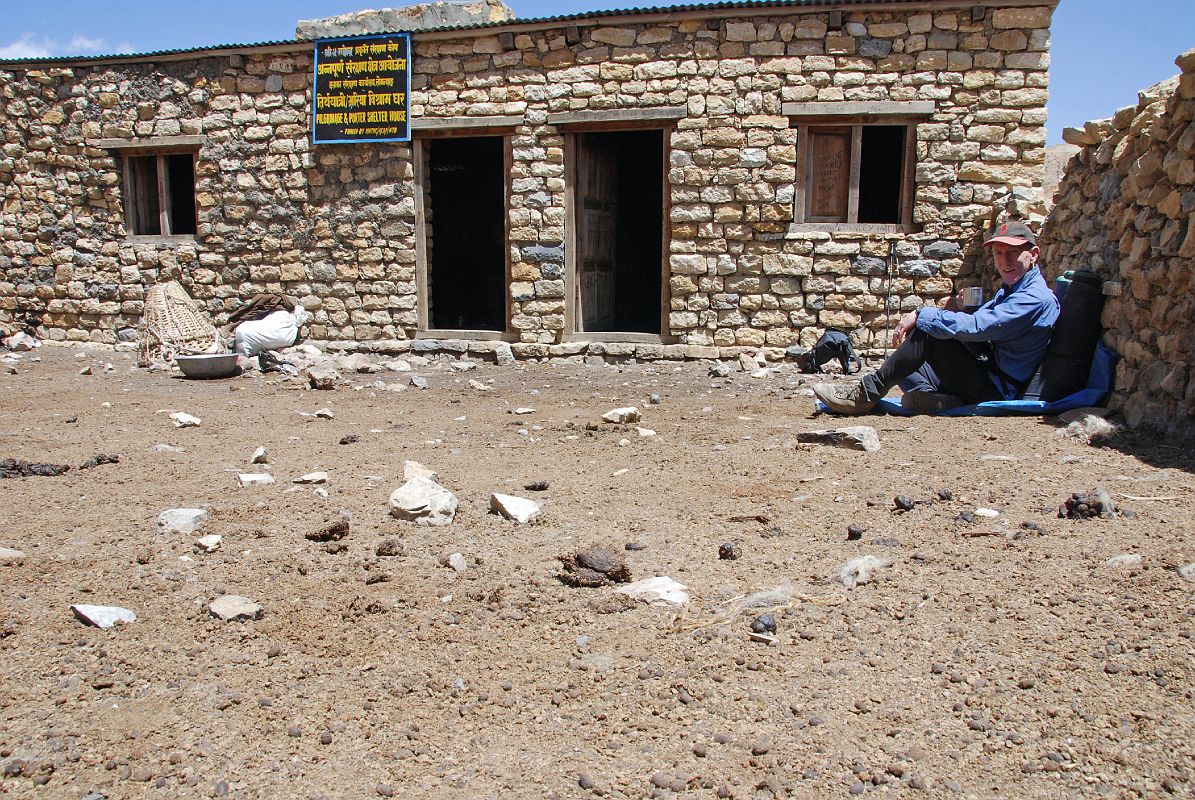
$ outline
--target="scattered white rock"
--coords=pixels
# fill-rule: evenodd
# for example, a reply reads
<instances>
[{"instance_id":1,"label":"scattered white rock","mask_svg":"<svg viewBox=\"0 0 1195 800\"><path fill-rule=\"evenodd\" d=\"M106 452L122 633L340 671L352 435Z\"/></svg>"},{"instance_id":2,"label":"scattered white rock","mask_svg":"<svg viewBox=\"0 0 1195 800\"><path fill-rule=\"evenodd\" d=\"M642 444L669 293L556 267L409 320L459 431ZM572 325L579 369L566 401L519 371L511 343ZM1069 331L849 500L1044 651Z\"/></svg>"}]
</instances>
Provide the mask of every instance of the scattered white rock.
<instances>
[{"instance_id":1,"label":"scattered white rock","mask_svg":"<svg viewBox=\"0 0 1195 800\"><path fill-rule=\"evenodd\" d=\"M181 428L199 426L202 422L201 418L189 414L184 412L178 411L170 414L170 418L174 421L175 426Z\"/></svg>"},{"instance_id":2,"label":"scattered white rock","mask_svg":"<svg viewBox=\"0 0 1195 800\"><path fill-rule=\"evenodd\" d=\"M1185 580L1195 582L1195 563L1191 563L1177 568L1178 575Z\"/></svg>"},{"instance_id":3,"label":"scattered white rock","mask_svg":"<svg viewBox=\"0 0 1195 800\"><path fill-rule=\"evenodd\" d=\"M651 429L640 427L636 427L635 429L639 437L644 438L652 438L656 436L656 431Z\"/></svg>"},{"instance_id":4,"label":"scattered white rock","mask_svg":"<svg viewBox=\"0 0 1195 800\"><path fill-rule=\"evenodd\" d=\"M508 412L516 415L523 415L535 413L536 409L531 407L519 407Z\"/></svg>"},{"instance_id":5,"label":"scattered white rock","mask_svg":"<svg viewBox=\"0 0 1195 800\"><path fill-rule=\"evenodd\" d=\"M412 375L408 384L418 389L426 389L428 386L428 382L426 378L416 375Z\"/></svg>"},{"instance_id":6,"label":"scattered white rock","mask_svg":"<svg viewBox=\"0 0 1195 800\"><path fill-rule=\"evenodd\" d=\"M464 360L461 360L454 362L450 365L450 369L459 372L466 372L474 370L477 368L477 363L472 361Z\"/></svg>"},{"instance_id":7,"label":"scattered white rock","mask_svg":"<svg viewBox=\"0 0 1195 800\"><path fill-rule=\"evenodd\" d=\"M218 598L209 605L209 612L214 616L224 621L243 620L252 620L259 619L263 612L262 607L245 597L234 595L225 595Z\"/></svg>"},{"instance_id":8,"label":"scattered white rock","mask_svg":"<svg viewBox=\"0 0 1195 800\"><path fill-rule=\"evenodd\" d=\"M136 621L136 614L127 608L79 604L75 604L70 607L76 618L85 623L103 629L110 628L119 623L130 623Z\"/></svg>"},{"instance_id":9,"label":"scattered white rock","mask_svg":"<svg viewBox=\"0 0 1195 800\"><path fill-rule=\"evenodd\" d=\"M617 444L620 447L625 447L631 444L629 439L625 438L621 438Z\"/></svg>"},{"instance_id":10,"label":"scattered white rock","mask_svg":"<svg viewBox=\"0 0 1195 800\"><path fill-rule=\"evenodd\" d=\"M82 376L89 376L93 374L92 368L89 366L85 366L79 370L78 374Z\"/></svg>"},{"instance_id":11,"label":"scattered white rock","mask_svg":"<svg viewBox=\"0 0 1195 800\"><path fill-rule=\"evenodd\" d=\"M410 363L404 360L395 360L384 363L386 369L395 372L410 372L412 368Z\"/></svg>"},{"instance_id":12,"label":"scattered white rock","mask_svg":"<svg viewBox=\"0 0 1195 800\"><path fill-rule=\"evenodd\" d=\"M28 351L36 348L41 347L41 342L34 337L24 332L19 332L10 336L4 340L5 346L10 350L16 352Z\"/></svg>"},{"instance_id":13,"label":"scattered white rock","mask_svg":"<svg viewBox=\"0 0 1195 800\"><path fill-rule=\"evenodd\" d=\"M199 508L177 508L161 512L158 518L158 532L167 533L175 532L180 533L193 533L211 518L207 509Z\"/></svg>"},{"instance_id":14,"label":"scattered white rock","mask_svg":"<svg viewBox=\"0 0 1195 800\"><path fill-rule=\"evenodd\" d=\"M632 423L640 421L641 417L639 410L633 406L629 406L610 410L602 415L602 419L607 422L614 423Z\"/></svg>"},{"instance_id":15,"label":"scattered white rock","mask_svg":"<svg viewBox=\"0 0 1195 800\"><path fill-rule=\"evenodd\" d=\"M798 443L813 443L871 452L881 451L881 443L877 432L872 426L850 426L837 429L805 431L797 434Z\"/></svg>"},{"instance_id":16,"label":"scattered white rock","mask_svg":"<svg viewBox=\"0 0 1195 800\"><path fill-rule=\"evenodd\" d=\"M1105 566L1109 568L1129 568L1139 566L1142 561L1142 557L1136 554L1122 553L1106 560Z\"/></svg>"},{"instance_id":17,"label":"scattered white rock","mask_svg":"<svg viewBox=\"0 0 1195 800\"><path fill-rule=\"evenodd\" d=\"M504 517L520 524L527 523L539 515L541 508L537 503L529 499L498 493L493 493L490 499L490 509Z\"/></svg>"},{"instance_id":18,"label":"scattered white rock","mask_svg":"<svg viewBox=\"0 0 1195 800\"><path fill-rule=\"evenodd\" d=\"M0 564L7 564L18 563L26 558L25 553L19 550L4 547L0 547Z\"/></svg>"},{"instance_id":19,"label":"scattered white rock","mask_svg":"<svg viewBox=\"0 0 1195 800\"><path fill-rule=\"evenodd\" d=\"M465 557L460 552L454 552L449 556L447 561L448 565L458 573L462 573L466 571L468 567Z\"/></svg>"},{"instance_id":20,"label":"scattered white rock","mask_svg":"<svg viewBox=\"0 0 1195 800\"><path fill-rule=\"evenodd\" d=\"M266 473L239 473L238 480L242 487L275 485L276 481L273 475Z\"/></svg>"},{"instance_id":21,"label":"scattered white rock","mask_svg":"<svg viewBox=\"0 0 1195 800\"><path fill-rule=\"evenodd\" d=\"M265 464L269 462L267 449L263 446L259 446L254 452L251 459L251 464Z\"/></svg>"},{"instance_id":22,"label":"scattered white rock","mask_svg":"<svg viewBox=\"0 0 1195 800\"><path fill-rule=\"evenodd\" d=\"M682 605L690 602L690 597L686 591L687 586L678 582L667 576L655 576L627 584L615 590L617 593L626 595L636 600L654 605Z\"/></svg>"},{"instance_id":23,"label":"scattered white rock","mask_svg":"<svg viewBox=\"0 0 1195 800\"><path fill-rule=\"evenodd\" d=\"M612 473L612 477L617 477L627 473L630 470L627 468L620 468Z\"/></svg>"},{"instance_id":24,"label":"scattered white rock","mask_svg":"<svg viewBox=\"0 0 1195 800\"><path fill-rule=\"evenodd\" d=\"M369 373L376 372L380 370L368 357L363 354L357 353L340 357L336 360L342 370L352 373Z\"/></svg>"},{"instance_id":25,"label":"scattered white rock","mask_svg":"<svg viewBox=\"0 0 1195 800\"><path fill-rule=\"evenodd\" d=\"M340 373L330 365L326 364L318 364L307 367L304 371L309 385L313 388L319 390L331 390L335 388L336 384L341 378Z\"/></svg>"},{"instance_id":26,"label":"scattered white rock","mask_svg":"<svg viewBox=\"0 0 1195 800\"><path fill-rule=\"evenodd\" d=\"M330 409L326 408L322 408L316 411L312 414L317 418L324 419L333 419L335 416L334 412Z\"/></svg>"},{"instance_id":27,"label":"scattered white rock","mask_svg":"<svg viewBox=\"0 0 1195 800\"><path fill-rule=\"evenodd\" d=\"M444 526L452 523L459 504L458 497L437 482L425 477L417 476L408 480L398 489L393 492L389 500L390 514L396 518L415 521L419 525Z\"/></svg>"},{"instance_id":28,"label":"scattered white rock","mask_svg":"<svg viewBox=\"0 0 1195 800\"><path fill-rule=\"evenodd\" d=\"M423 477L438 482L438 473L416 461L410 460L405 460L403 466L403 477L404 481L408 481L413 478L418 477Z\"/></svg>"},{"instance_id":29,"label":"scattered white rock","mask_svg":"<svg viewBox=\"0 0 1195 800\"><path fill-rule=\"evenodd\" d=\"M327 482L328 478L328 473L324 471L316 471L301 476L292 480L292 483L299 484L322 484Z\"/></svg>"},{"instance_id":30,"label":"scattered white rock","mask_svg":"<svg viewBox=\"0 0 1195 800\"><path fill-rule=\"evenodd\" d=\"M741 371L750 373L762 367L764 365L757 356L745 353L739 354L739 362Z\"/></svg>"},{"instance_id":31,"label":"scattered white rock","mask_svg":"<svg viewBox=\"0 0 1195 800\"><path fill-rule=\"evenodd\" d=\"M469 379L468 384L472 389L479 391L488 392L493 390L493 387L475 379Z\"/></svg>"},{"instance_id":32,"label":"scattered white rock","mask_svg":"<svg viewBox=\"0 0 1195 800\"><path fill-rule=\"evenodd\" d=\"M981 507L975 509L973 513L978 517L989 518L995 518L1000 515L1000 511L989 508Z\"/></svg>"},{"instance_id":33,"label":"scattered white rock","mask_svg":"<svg viewBox=\"0 0 1195 800\"><path fill-rule=\"evenodd\" d=\"M219 549L222 541L222 537L218 535L213 534L202 537L194 542L195 546L200 551L208 553L213 552Z\"/></svg>"},{"instance_id":34,"label":"scattered white rock","mask_svg":"<svg viewBox=\"0 0 1195 800\"><path fill-rule=\"evenodd\" d=\"M164 443L158 443L153 448L154 452L160 452L183 453L187 452L185 447L179 447Z\"/></svg>"},{"instance_id":35,"label":"scattered white rock","mask_svg":"<svg viewBox=\"0 0 1195 800\"><path fill-rule=\"evenodd\" d=\"M709 377L724 378L729 377L732 371L731 365L727 363L723 363L719 362L711 366L709 370Z\"/></svg>"},{"instance_id":36,"label":"scattered white rock","mask_svg":"<svg viewBox=\"0 0 1195 800\"><path fill-rule=\"evenodd\" d=\"M848 590L853 590L856 586L868 583L874 578L879 571L891 565L891 560L871 555L865 555L851 560L838 569L835 574Z\"/></svg>"}]
</instances>

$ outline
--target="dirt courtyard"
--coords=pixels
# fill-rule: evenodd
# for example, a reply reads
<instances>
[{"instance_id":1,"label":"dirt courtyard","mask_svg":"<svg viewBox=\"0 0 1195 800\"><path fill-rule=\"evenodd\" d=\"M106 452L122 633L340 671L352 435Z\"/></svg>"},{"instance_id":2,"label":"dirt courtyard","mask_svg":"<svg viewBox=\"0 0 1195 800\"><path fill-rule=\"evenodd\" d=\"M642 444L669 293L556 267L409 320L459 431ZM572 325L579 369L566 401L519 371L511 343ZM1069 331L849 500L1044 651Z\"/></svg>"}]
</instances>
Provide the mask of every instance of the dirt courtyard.
<instances>
[{"instance_id":1,"label":"dirt courtyard","mask_svg":"<svg viewBox=\"0 0 1195 800\"><path fill-rule=\"evenodd\" d=\"M61 475L0 480L0 546L25 553L0 565L0 795L17 798L736 797L1152 798L1195 794L1195 586L1177 570L1195 560L1195 456L1174 444L1126 434L1097 447L1059 435L1055 421L1032 418L815 418L809 377L784 364L761 376L709 377L709 364L483 363L463 372L445 357L412 369L353 375L331 392L273 372L205 382L136 368L134 353L42 346L1 374L0 457L76 466L98 454L119 454L119 461ZM634 580L667 575L688 587L689 604L671 607L617 603L613 587L575 588L559 581L560 556L601 544L623 556ZM461 503L452 525L428 528L391 517L387 503L409 458L431 468ZM852 424L875 426L883 446L877 453L797 443L798 432ZM1106 519L1058 519L1060 502L1102 486L1123 512ZM71 604L122 606L138 619L103 631L74 619ZM535 499L543 510L523 526L488 511L493 492ZM220 621L207 608L224 594L247 596L264 610L258 621ZM161 511L205 506L211 517L196 533L158 532ZM865 554L891 563L850 591L834 573ZM600 420L605 411L634 404L654 436ZM337 543L309 540L345 509L351 532ZM269 471L276 484L241 488L237 473ZM771 614L774 642L752 639L752 620ZM167 410L201 417L199 427L175 428ZM195 539L219 534L220 549L200 553ZM291 482L317 470L328 473L324 485ZM259 445L268 449L268 465L249 464ZM733 544L739 558L719 558L721 545Z\"/></svg>"}]
</instances>

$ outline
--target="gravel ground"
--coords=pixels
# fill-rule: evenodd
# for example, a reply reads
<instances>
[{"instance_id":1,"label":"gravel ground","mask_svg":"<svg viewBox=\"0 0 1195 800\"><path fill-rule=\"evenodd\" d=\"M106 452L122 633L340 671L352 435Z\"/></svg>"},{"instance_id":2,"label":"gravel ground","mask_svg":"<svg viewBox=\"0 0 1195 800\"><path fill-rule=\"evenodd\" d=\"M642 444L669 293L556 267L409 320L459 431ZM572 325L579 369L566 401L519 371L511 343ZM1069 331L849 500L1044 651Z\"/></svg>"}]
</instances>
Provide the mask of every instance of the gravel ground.
<instances>
[{"instance_id":1,"label":"gravel ground","mask_svg":"<svg viewBox=\"0 0 1195 800\"><path fill-rule=\"evenodd\" d=\"M40 798L291 797L852 797L1069 798L1190 796L1195 789L1194 587L1177 569L1194 561L1191 451L1126 433L1095 446L1060 435L1055 420L868 416L847 422L814 414L809 377L782 365L762 377L710 378L707 364L481 364L466 373L445 360L414 364L414 373L362 374L328 392L273 373L202 382L136 368L132 354L42 346L1 376L0 457L76 466L101 453L120 462L1 482L0 545L26 554L0 566L0 794ZM577 588L560 581L561 557L602 545L624 558L633 580L665 574L687 586L692 602L678 608L619 603L613 587ZM388 496L403 483L403 460L424 463L461 502L452 525L427 528L389 516ZM883 449L872 453L797 442L799 432L847 424L873 425ZM1059 519L1060 503L1102 487L1121 509L1109 518ZM81 624L69 610L77 603L128 607L138 619L105 631ZM543 513L523 526L488 512L492 492L536 499ZM179 507L207 507L211 517L196 534L158 532L158 514ZM264 609L258 621L219 621L207 606L224 594L245 596ZM850 591L835 573L862 555L888 563ZM637 405L644 428L600 422L607 410ZM340 541L311 541L346 510L351 530ZM238 471L275 474L276 485L240 488ZM168 410L200 416L199 427L174 428ZM203 554L193 543L207 533L222 536L220 550ZM776 633L751 638L753 621L771 614ZM326 485L291 483L315 470L329 473ZM249 465L257 447L267 447L269 465ZM427 378L425 390L407 385L410 374Z\"/></svg>"}]
</instances>

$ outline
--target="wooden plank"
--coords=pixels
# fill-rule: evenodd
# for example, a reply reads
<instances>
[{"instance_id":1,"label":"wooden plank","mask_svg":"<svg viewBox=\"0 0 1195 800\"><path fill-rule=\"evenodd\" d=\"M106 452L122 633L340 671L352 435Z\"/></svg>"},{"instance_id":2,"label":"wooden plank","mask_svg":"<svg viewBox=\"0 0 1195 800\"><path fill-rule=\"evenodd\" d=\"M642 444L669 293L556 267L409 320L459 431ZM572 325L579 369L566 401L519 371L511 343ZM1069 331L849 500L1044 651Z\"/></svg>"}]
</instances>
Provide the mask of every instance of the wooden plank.
<instances>
[{"instance_id":1,"label":"wooden plank","mask_svg":"<svg viewBox=\"0 0 1195 800\"><path fill-rule=\"evenodd\" d=\"M158 204L160 233L164 235L173 235L170 216L169 171L164 154L156 156Z\"/></svg>"},{"instance_id":2,"label":"wooden plank","mask_svg":"<svg viewBox=\"0 0 1195 800\"><path fill-rule=\"evenodd\" d=\"M564 334L577 331L580 283L578 276L579 262L576 256L578 243L575 186L579 173L576 162L577 137L574 133L565 137L564 150L565 198L565 296L566 300Z\"/></svg>"},{"instance_id":3,"label":"wooden plank","mask_svg":"<svg viewBox=\"0 0 1195 800\"><path fill-rule=\"evenodd\" d=\"M906 116L913 117L932 115L938 109L934 101L844 101L842 102L798 102L782 103L782 115L787 116L814 117Z\"/></svg>"},{"instance_id":4,"label":"wooden plank","mask_svg":"<svg viewBox=\"0 0 1195 800\"><path fill-rule=\"evenodd\" d=\"M671 229L670 214L671 200L669 175L670 153L670 130L661 131L661 146L660 150L662 187L661 192L662 206L660 218L661 242L661 286L659 330L662 337L670 334L669 320L671 311L670 300L670 247Z\"/></svg>"},{"instance_id":5,"label":"wooden plank","mask_svg":"<svg viewBox=\"0 0 1195 800\"><path fill-rule=\"evenodd\" d=\"M487 128L513 128L524 124L524 117L520 115L508 116L483 116L467 117L463 116L447 117L424 117L412 118L410 125L412 131L426 132L444 130Z\"/></svg>"},{"instance_id":6,"label":"wooden plank","mask_svg":"<svg viewBox=\"0 0 1195 800\"><path fill-rule=\"evenodd\" d=\"M806 188L808 172L807 166L808 152L808 138L809 128L805 125L799 125L797 136L797 159L796 164L797 170L795 184L793 218L795 223L803 223L807 217L807 193Z\"/></svg>"},{"instance_id":7,"label":"wooden plank","mask_svg":"<svg viewBox=\"0 0 1195 800\"><path fill-rule=\"evenodd\" d=\"M914 187L916 156L916 143L915 126L906 126L904 133L904 156L902 166L902 182L900 206L900 217L902 225L910 228L913 224Z\"/></svg>"},{"instance_id":8,"label":"wooden plank","mask_svg":"<svg viewBox=\"0 0 1195 800\"><path fill-rule=\"evenodd\" d=\"M851 132L851 156L849 178L847 222L858 222L862 153L862 125L854 125Z\"/></svg>"},{"instance_id":9,"label":"wooden plank","mask_svg":"<svg viewBox=\"0 0 1195 800\"><path fill-rule=\"evenodd\" d=\"M168 136L127 139L107 138L98 140L97 146L102 149L122 151L151 150L156 151L170 149L177 151L186 151L200 149L206 142L206 137L197 135L187 136Z\"/></svg>"},{"instance_id":10,"label":"wooden plank","mask_svg":"<svg viewBox=\"0 0 1195 800\"><path fill-rule=\"evenodd\" d=\"M417 317L417 330L428 331L430 318L430 285L428 277L428 267L427 228L425 212L425 188L428 175L425 165L425 160L428 154L423 142L414 140L413 147L415 221Z\"/></svg>"},{"instance_id":11,"label":"wooden plank","mask_svg":"<svg viewBox=\"0 0 1195 800\"><path fill-rule=\"evenodd\" d=\"M670 121L684 118L688 116L687 106L671 106L673 107L635 108L551 113L547 114L547 124L556 126L603 123L635 123L644 128L644 122L654 121Z\"/></svg>"},{"instance_id":12,"label":"wooden plank","mask_svg":"<svg viewBox=\"0 0 1195 800\"><path fill-rule=\"evenodd\" d=\"M511 256L510 225L512 202L510 177L513 169L513 144L510 137L506 135L503 139L503 160L504 164L503 179L503 242L504 246L503 319L503 333L511 332L512 306L511 293L509 288L513 280Z\"/></svg>"}]
</instances>

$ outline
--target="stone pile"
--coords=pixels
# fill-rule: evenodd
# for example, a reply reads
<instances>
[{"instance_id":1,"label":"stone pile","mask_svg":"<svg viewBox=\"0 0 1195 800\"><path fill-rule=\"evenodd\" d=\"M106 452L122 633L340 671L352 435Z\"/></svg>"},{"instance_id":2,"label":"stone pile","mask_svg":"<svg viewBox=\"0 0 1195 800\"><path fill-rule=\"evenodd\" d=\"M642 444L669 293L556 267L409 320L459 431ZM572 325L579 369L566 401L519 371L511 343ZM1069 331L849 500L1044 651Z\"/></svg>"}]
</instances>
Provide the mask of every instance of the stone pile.
<instances>
[{"instance_id":1,"label":"stone pile","mask_svg":"<svg viewBox=\"0 0 1195 800\"><path fill-rule=\"evenodd\" d=\"M1103 316L1106 343L1120 354L1111 406L1123 412L1130 427L1155 429L1180 438L1195 436L1195 381L1191 380L1195 356L1195 298L1190 285L1195 273L1195 49L1176 58L1182 74L1140 92L1139 104L1118 110L1112 118L1088 123L1081 129L1066 129L1064 139L1082 149L1070 161L1043 235L1043 260L1052 275L1088 266L1105 279L1106 304Z\"/></svg>"}]
</instances>

